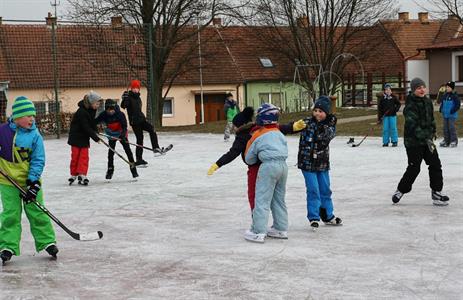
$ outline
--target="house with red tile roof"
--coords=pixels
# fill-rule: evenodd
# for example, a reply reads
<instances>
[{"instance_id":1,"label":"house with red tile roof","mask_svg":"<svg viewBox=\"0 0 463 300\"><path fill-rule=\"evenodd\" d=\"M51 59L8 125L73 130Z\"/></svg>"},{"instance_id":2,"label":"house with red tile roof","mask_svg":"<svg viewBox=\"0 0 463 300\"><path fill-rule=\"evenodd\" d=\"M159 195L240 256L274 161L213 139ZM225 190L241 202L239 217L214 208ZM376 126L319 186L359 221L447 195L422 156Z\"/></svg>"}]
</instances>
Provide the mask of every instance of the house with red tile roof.
<instances>
[{"instance_id":1,"label":"house with red tile roof","mask_svg":"<svg viewBox=\"0 0 463 300\"><path fill-rule=\"evenodd\" d=\"M429 62L429 72L430 76L429 81L429 86L430 94L435 95L437 94L440 87L448 81L454 81L456 84L456 89L459 94L463 95L463 25L459 22L457 18L453 16L450 16L443 24L433 43L424 47L420 47L419 50L426 55L426 58Z\"/></svg>"},{"instance_id":2,"label":"house with red tile roof","mask_svg":"<svg viewBox=\"0 0 463 300\"><path fill-rule=\"evenodd\" d=\"M409 12L400 12L398 18L394 20L381 20L377 22L382 28L400 54L401 61L401 66L405 75L404 79L408 87L408 82L415 77L420 77L429 85L429 63L424 52L417 49L429 46L433 43L441 28L445 20L430 20L427 12L422 12L418 13L418 19L411 19Z\"/></svg>"},{"instance_id":3,"label":"house with red tile roof","mask_svg":"<svg viewBox=\"0 0 463 300\"><path fill-rule=\"evenodd\" d=\"M220 19L216 19L213 25L207 27L200 33L201 47L201 58L195 53L181 69L177 68L178 62L190 54L192 44L197 45L198 39L196 35L178 45L173 51L167 64L166 81L172 80L172 86L163 91L166 96L164 106L163 125L170 126L195 124L200 122L202 102L206 122L224 119L223 104L226 93L232 93L242 107L249 105L257 107L264 102L270 102L281 107L285 111L293 111L310 108L309 97L294 78L297 62L295 58L274 49L273 45L260 38L266 32L276 29L267 27L221 26ZM59 78L59 94L62 110L66 112L75 112L77 102L92 88L106 98L120 99L130 80L136 78L146 84L146 70L143 38L130 26L121 25L121 21L114 20L111 25L99 26L58 24L56 34L57 51L56 56L57 73ZM422 46L431 45L440 29L442 37L448 32L442 21L427 20L427 15L421 14L419 20L410 20L403 15L397 20L380 21L358 34L349 43L347 50L357 54L359 49L369 47L365 57L359 56L358 62L353 60L340 76L347 77L351 74L357 74L356 87L366 88L369 74L382 74L383 81L400 78L410 79L410 75L421 74L427 65L426 56L416 50ZM54 67L50 23L37 25L12 24L0 22L0 81L9 81L9 99L13 100L16 96L25 95L37 101L36 105L41 113L54 111L53 90ZM142 87L142 95L147 96L147 90ZM375 88L382 90L380 85Z\"/></svg>"}]
</instances>

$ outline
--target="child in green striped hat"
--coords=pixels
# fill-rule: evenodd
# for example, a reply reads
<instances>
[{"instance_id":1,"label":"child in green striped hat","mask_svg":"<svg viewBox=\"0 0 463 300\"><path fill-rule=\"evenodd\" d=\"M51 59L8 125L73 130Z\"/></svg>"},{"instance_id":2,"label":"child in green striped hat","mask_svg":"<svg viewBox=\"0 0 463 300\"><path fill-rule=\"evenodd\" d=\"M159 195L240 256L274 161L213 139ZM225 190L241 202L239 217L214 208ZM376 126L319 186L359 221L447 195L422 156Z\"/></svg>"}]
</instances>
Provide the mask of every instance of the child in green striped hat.
<instances>
[{"instance_id":1,"label":"child in green striped hat","mask_svg":"<svg viewBox=\"0 0 463 300\"><path fill-rule=\"evenodd\" d=\"M11 259L12 255L20 255L21 225L21 212L23 206L30 224L30 229L35 241L35 247L37 252L44 250L54 258L58 252L54 230L49 217L31 202L37 201L43 205L43 195L41 187L41 177L45 163L45 151L42 137L37 129L34 119L36 113L34 105L28 98L22 96L16 98L12 108L12 115L8 122L0 125L0 169L11 177L26 190L26 195L21 196L17 189L7 179L0 175L0 192L3 210L0 216L0 257L4 263Z\"/></svg>"}]
</instances>

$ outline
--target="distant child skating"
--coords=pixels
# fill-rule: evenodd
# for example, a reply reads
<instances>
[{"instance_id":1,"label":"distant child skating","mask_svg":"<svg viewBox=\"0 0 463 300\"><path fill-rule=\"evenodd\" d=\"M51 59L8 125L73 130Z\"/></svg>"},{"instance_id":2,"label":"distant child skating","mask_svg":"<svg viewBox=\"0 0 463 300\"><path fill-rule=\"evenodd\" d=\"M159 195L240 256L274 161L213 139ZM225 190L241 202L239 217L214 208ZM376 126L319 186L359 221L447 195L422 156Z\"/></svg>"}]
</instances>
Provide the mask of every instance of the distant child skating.
<instances>
[{"instance_id":1,"label":"distant child skating","mask_svg":"<svg viewBox=\"0 0 463 300\"><path fill-rule=\"evenodd\" d=\"M234 99L232 94L228 93L226 96L224 107L225 116L227 121L224 132L224 141L228 141L230 138L231 134L233 131L233 120L235 116L239 113L239 111L236 100Z\"/></svg>"},{"instance_id":2,"label":"distant child skating","mask_svg":"<svg viewBox=\"0 0 463 300\"><path fill-rule=\"evenodd\" d=\"M397 112L400 110L401 104L397 97L392 94L391 85L389 84L385 84L384 89L384 93L380 101L378 108L379 121L383 123L383 129L382 133L383 137L383 147L388 147L389 143L392 143L392 147L396 147L398 144L397 116Z\"/></svg>"},{"instance_id":3,"label":"distant child skating","mask_svg":"<svg viewBox=\"0 0 463 300\"><path fill-rule=\"evenodd\" d=\"M0 256L3 263L10 260L13 255L20 256L21 218L23 207L29 222L31 232L35 242L35 247L37 252L44 250L55 259L58 252L54 230L49 217L31 202L36 201L43 204L43 194L41 178L45 163L45 151L42 137L37 129L34 119L36 113L34 105L28 98L22 96L15 99L12 109L12 117L4 124L0 125L0 168L26 190L26 195L22 198L17 188L0 174L0 192L3 210L0 216Z\"/></svg>"},{"instance_id":4,"label":"distant child skating","mask_svg":"<svg viewBox=\"0 0 463 300\"><path fill-rule=\"evenodd\" d=\"M343 224L341 218L335 216L334 212L329 172L330 168L329 151L329 143L335 136L337 118L332 114L330 114L330 99L326 96L321 96L315 101L312 117L305 119L307 126L301 133L299 145L298 160L298 166L304 176L307 194L307 217L313 230L318 229L320 220L325 224L338 226Z\"/></svg>"},{"instance_id":5,"label":"distant child skating","mask_svg":"<svg viewBox=\"0 0 463 300\"><path fill-rule=\"evenodd\" d=\"M440 144L441 147L457 147L458 143L458 140L455 122L458 116L458 110L460 109L461 103L457 93L454 91L455 87L455 82L448 82L445 87L447 92L441 97L441 102L439 111L442 113L443 119L443 128L444 140Z\"/></svg>"},{"instance_id":6,"label":"distant child skating","mask_svg":"<svg viewBox=\"0 0 463 300\"><path fill-rule=\"evenodd\" d=\"M125 115L121 111L115 100L107 99L105 103L105 109L96 119L96 124L102 123L106 124L105 133L108 138L108 142L110 147L114 150L118 140L119 140L127 156L129 162L132 163L130 170L134 179L139 176L134 162L134 158L127 139L128 134L127 127L127 121ZM108 149L108 159L106 179L111 180L114 172L114 152L110 149Z\"/></svg>"},{"instance_id":7,"label":"distant child skating","mask_svg":"<svg viewBox=\"0 0 463 300\"><path fill-rule=\"evenodd\" d=\"M89 159L90 137L97 143L100 139L97 135L97 128L95 120L96 111L99 105L99 101L102 99L97 93L90 91L78 104L78 109L72 119L69 132L68 143L71 147L71 155L70 172L71 176L68 180L71 186L77 178L79 184L84 185L88 185L89 183L87 176L89 165Z\"/></svg>"},{"instance_id":8,"label":"distant child skating","mask_svg":"<svg viewBox=\"0 0 463 300\"><path fill-rule=\"evenodd\" d=\"M443 184L442 168L438 153L433 141L436 133L436 124L434 118L434 109L432 101L426 95L427 90L424 81L419 78L415 78L410 82L412 94L408 96L404 110L405 123L404 128L404 142L408 159L408 166L399 183L397 189L392 198L392 203L398 203L405 194L411 191L414 182L420 172L420 166L423 159L428 166L431 192L431 196L434 205L440 206L444 206L448 205L449 197L442 194Z\"/></svg>"},{"instance_id":9,"label":"distant child skating","mask_svg":"<svg viewBox=\"0 0 463 300\"><path fill-rule=\"evenodd\" d=\"M171 149L172 144L165 148L159 146L157 133L155 131L153 125L148 122L142 110L142 101L140 96L141 82L138 80L132 80L130 84L130 90L123 93L122 98L121 108L126 109L130 124L136 137L136 144L143 146L144 137L143 132L146 131L149 133L153 152L163 154ZM143 147L137 147L135 152L136 154L136 160L135 165L140 166L146 166L148 163L143 158Z\"/></svg>"},{"instance_id":10,"label":"distant child skating","mask_svg":"<svg viewBox=\"0 0 463 300\"><path fill-rule=\"evenodd\" d=\"M288 154L287 142L284 136L278 128L279 109L271 104L264 103L258 110L256 120L257 125L262 126L254 132L246 147L245 158L247 164L253 165L260 161L256 184L255 205L252 215L252 225L250 229L245 232L244 238L249 241L261 243L264 243L266 236L283 239L287 239L288 221L288 215L285 200L286 184L288 169L286 162ZM273 217L273 226L268 230L267 228L269 215L270 209Z\"/></svg>"}]
</instances>

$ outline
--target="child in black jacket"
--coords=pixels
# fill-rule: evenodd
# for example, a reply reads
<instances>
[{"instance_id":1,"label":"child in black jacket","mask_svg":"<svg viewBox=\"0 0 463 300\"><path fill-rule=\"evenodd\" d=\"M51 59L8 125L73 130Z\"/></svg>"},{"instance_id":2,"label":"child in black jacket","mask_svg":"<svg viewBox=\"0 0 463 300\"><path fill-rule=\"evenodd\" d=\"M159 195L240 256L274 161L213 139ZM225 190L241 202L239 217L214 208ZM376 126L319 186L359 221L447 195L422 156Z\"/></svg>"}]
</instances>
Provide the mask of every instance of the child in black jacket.
<instances>
[{"instance_id":1,"label":"child in black jacket","mask_svg":"<svg viewBox=\"0 0 463 300\"><path fill-rule=\"evenodd\" d=\"M97 129L95 119L96 111L99 105L101 98L97 93L90 91L78 104L78 109L72 119L69 132L68 143L72 148L70 168L71 177L68 180L70 186L77 178L79 184L88 185L89 181L87 175L89 163L89 157L90 137L96 142L100 140L96 133Z\"/></svg>"},{"instance_id":2,"label":"child in black jacket","mask_svg":"<svg viewBox=\"0 0 463 300\"><path fill-rule=\"evenodd\" d=\"M105 133L108 137L109 146L114 150L118 139L123 147L129 161L131 163L130 170L134 179L139 176L136 169L132 152L128 143L127 136L128 136L127 125L127 121L125 115L121 112L117 102L111 99L107 99L105 103L105 110L96 119L96 124L103 123L106 125ZM114 152L108 148L108 167L106 175L106 179L111 179L114 172Z\"/></svg>"}]
</instances>

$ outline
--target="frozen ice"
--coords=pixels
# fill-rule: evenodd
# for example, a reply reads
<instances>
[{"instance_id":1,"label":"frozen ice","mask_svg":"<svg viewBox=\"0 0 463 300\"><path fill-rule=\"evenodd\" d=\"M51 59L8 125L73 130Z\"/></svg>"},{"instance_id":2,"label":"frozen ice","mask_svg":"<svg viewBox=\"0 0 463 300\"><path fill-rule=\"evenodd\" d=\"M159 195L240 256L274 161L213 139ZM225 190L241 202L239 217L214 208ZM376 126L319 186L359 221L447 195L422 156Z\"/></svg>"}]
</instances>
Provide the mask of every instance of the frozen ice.
<instances>
[{"instance_id":1,"label":"frozen ice","mask_svg":"<svg viewBox=\"0 0 463 300\"><path fill-rule=\"evenodd\" d=\"M306 216L305 186L302 175L296 167L298 136L288 136L290 155L287 161L289 168L286 200L289 211L289 240L267 239L264 245L244 241L243 234L250 224L251 216L246 194L246 167L240 158L221 168L212 176L205 175L208 169L232 144L223 142L222 135L209 134L163 133L159 136L161 147L173 143L174 149L164 156L157 157L145 150L144 155L150 167L137 170L141 176L136 181L132 180L128 165L116 156L114 178L110 181L105 180L107 150L104 145L92 144L90 156L89 186L68 186L70 151L65 139L46 139L47 163L43 178L46 207L73 231L84 233L100 230L105 234L102 240L87 242L75 241L55 225L60 252L56 261L50 259L46 253L36 253L25 216L23 222L22 254L0 269L0 299L306 299L462 299L463 288L463 139L458 148L437 148L443 164L444 192L451 198L449 207L432 206L427 169L425 163L411 193L405 195L397 206L392 205L391 197L407 165L406 153L401 139L397 148L382 148L381 138L368 138L358 149L346 144L348 137L336 137L331 144L331 179L335 212L345 222L343 227L321 226L317 232L311 232ZM122 147L118 144L116 149L123 153Z\"/></svg>"}]
</instances>

